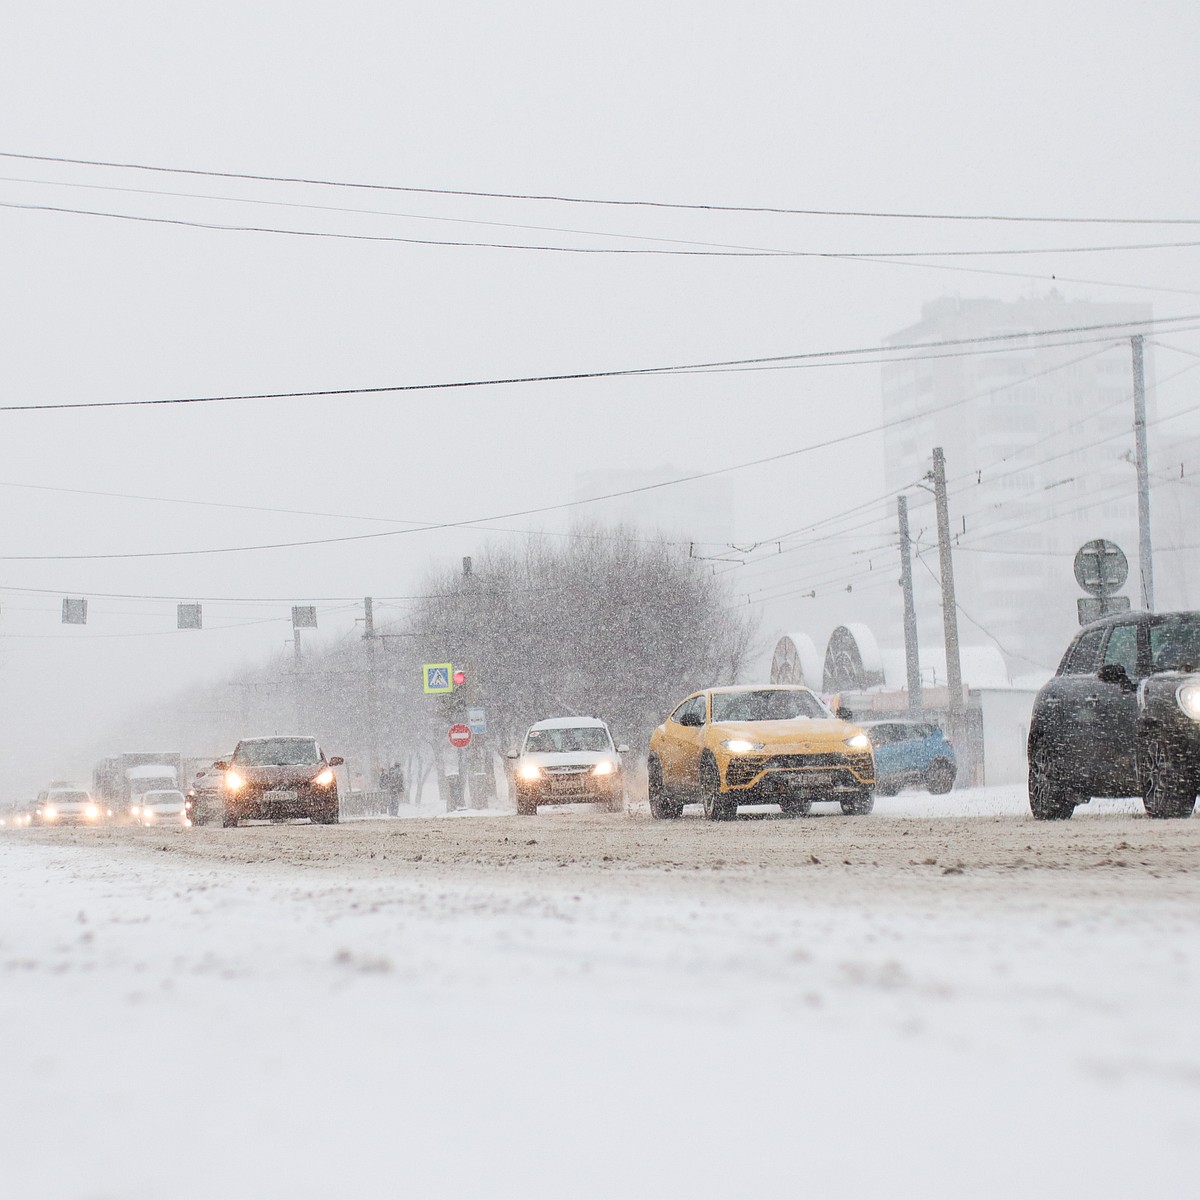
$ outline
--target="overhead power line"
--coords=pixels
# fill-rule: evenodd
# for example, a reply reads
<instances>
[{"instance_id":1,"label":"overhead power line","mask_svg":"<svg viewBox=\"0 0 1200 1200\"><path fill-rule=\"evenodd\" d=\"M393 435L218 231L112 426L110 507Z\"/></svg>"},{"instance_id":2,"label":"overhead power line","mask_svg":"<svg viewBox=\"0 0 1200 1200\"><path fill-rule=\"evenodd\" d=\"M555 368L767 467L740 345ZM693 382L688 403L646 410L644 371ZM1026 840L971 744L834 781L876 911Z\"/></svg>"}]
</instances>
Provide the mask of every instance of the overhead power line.
<instances>
[{"instance_id":1,"label":"overhead power line","mask_svg":"<svg viewBox=\"0 0 1200 1200\"><path fill-rule=\"evenodd\" d=\"M823 250L741 245L614 231L591 230L356 209L333 206L296 205L271 200L134 189L106 189L139 194L208 200L224 203L253 204L402 219L442 221L590 237L657 242L664 245L635 247L588 246L432 238L220 222L29 202L0 201L0 207L25 211L47 212L227 232L265 233L286 236L458 248L471 248L590 255L636 255L735 258L797 258L885 262L939 258L1027 257L1045 255L1066 255L1196 248L1200 240L1073 246L1022 247L917 250ZM90 187L94 185L11 179L4 181L62 186Z\"/></svg>"},{"instance_id":2,"label":"overhead power line","mask_svg":"<svg viewBox=\"0 0 1200 1200\"><path fill-rule=\"evenodd\" d=\"M630 208L635 207L684 211L750 213L817 217L844 217L903 220L1065 224L1200 226L1200 218L1186 218L945 213L859 209L833 209L712 203L692 203L657 200L587 197L551 193L490 191L342 181L316 177L271 175L176 167L108 160L100 160L0 151L0 157L17 160L213 178L410 194L541 202Z\"/></svg>"},{"instance_id":3,"label":"overhead power line","mask_svg":"<svg viewBox=\"0 0 1200 1200\"><path fill-rule=\"evenodd\" d=\"M57 206L0 202L0 207L30 211L40 211L89 216L123 221L227 232L263 233L312 239L323 238L367 242L500 250L528 250L583 255L640 255L649 254L699 257L780 258L813 257L836 261L1022 279L1136 290L1182 295L1200 295L1197 290L1157 284L1144 284L1064 275L1059 272L1044 274L933 261L927 257L910 258L864 254L848 254L778 250L669 250L601 247L578 247L491 242L426 239L204 222ZM612 236L641 239L642 235L617 234ZM647 240L669 241L674 239L652 238Z\"/></svg>"},{"instance_id":4,"label":"overhead power line","mask_svg":"<svg viewBox=\"0 0 1200 1200\"><path fill-rule=\"evenodd\" d=\"M293 509L271 506L238 504L224 501L214 501L78 488L54 485L0 480L0 487L60 494L178 505L270 514L360 521L392 525L408 525L425 528L428 522L363 514ZM464 525L458 527L481 532L517 534L532 537L551 537L582 541L618 541L683 547L691 545L724 546L724 542L702 542L695 539L674 539L665 537L642 537L632 534L601 533L587 530L553 530L521 529L492 525Z\"/></svg>"},{"instance_id":5,"label":"overhead power line","mask_svg":"<svg viewBox=\"0 0 1200 1200\"><path fill-rule=\"evenodd\" d=\"M830 438L815 443L740 463L590 497L485 516L375 532L291 541L193 549L69 555L0 555L0 561L88 561L186 557L301 548L381 539L429 531L480 525L491 522L557 511L648 492L784 460L849 442L891 427L926 418L932 413L944 411L979 398L968 395L929 410ZM989 341L1028 337L1028 334L992 335L979 341Z\"/></svg>"},{"instance_id":6,"label":"overhead power line","mask_svg":"<svg viewBox=\"0 0 1200 1200\"><path fill-rule=\"evenodd\" d=\"M1175 333L1185 323L1200 321L1200 313L1172 317L1075 326L932 341L840 349L646 367L431 382L258 393L221 394L132 400L82 401L21 405L0 405L0 412L25 412L223 403L264 400L387 394L613 378L626 378L720 370L756 365L826 364L867 355L885 355L923 350L938 350L950 347L1016 345L1047 337L1072 336L1074 344L1106 340L1115 333L1168 326Z\"/></svg>"}]
</instances>

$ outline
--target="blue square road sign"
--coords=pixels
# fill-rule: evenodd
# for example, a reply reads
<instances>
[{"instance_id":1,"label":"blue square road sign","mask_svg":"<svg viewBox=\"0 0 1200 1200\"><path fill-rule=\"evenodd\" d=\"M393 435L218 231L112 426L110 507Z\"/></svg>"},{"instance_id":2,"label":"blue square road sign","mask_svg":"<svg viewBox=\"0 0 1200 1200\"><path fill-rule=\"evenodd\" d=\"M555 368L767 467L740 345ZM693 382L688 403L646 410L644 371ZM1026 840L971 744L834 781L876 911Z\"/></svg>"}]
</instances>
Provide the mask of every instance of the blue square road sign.
<instances>
[{"instance_id":1,"label":"blue square road sign","mask_svg":"<svg viewBox=\"0 0 1200 1200\"><path fill-rule=\"evenodd\" d=\"M447 693L453 691L453 685L451 681L452 664L448 663L423 664L423 689L425 693Z\"/></svg>"}]
</instances>

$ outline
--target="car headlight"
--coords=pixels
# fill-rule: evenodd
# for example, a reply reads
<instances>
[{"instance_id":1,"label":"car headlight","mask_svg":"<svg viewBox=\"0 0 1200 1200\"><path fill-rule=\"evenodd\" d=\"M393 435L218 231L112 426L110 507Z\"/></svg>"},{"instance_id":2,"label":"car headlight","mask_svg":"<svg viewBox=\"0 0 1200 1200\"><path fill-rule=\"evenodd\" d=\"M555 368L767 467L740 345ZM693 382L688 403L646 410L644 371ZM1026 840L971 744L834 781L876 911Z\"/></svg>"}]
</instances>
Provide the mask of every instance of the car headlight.
<instances>
[{"instance_id":1,"label":"car headlight","mask_svg":"<svg viewBox=\"0 0 1200 1200\"><path fill-rule=\"evenodd\" d=\"M330 785L334 782L335 776L332 769L327 768L314 777L312 782L319 786L326 787Z\"/></svg>"},{"instance_id":2,"label":"car headlight","mask_svg":"<svg viewBox=\"0 0 1200 1200\"><path fill-rule=\"evenodd\" d=\"M228 770L225 774L224 781L226 788L231 791L236 791L242 789L245 785L245 779L233 770Z\"/></svg>"},{"instance_id":3,"label":"car headlight","mask_svg":"<svg viewBox=\"0 0 1200 1200\"><path fill-rule=\"evenodd\" d=\"M848 747L858 750L863 750L870 749L871 745L869 737L865 734L859 733L845 740L844 744Z\"/></svg>"},{"instance_id":4,"label":"car headlight","mask_svg":"<svg viewBox=\"0 0 1200 1200\"><path fill-rule=\"evenodd\" d=\"M147 806L142 809L142 815L143 819L148 820L153 819L156 815L154 811Z\"/></svg>"},{"instance_id":5,"label":"car headlight","mask_svg":"<svg viewBox=\"0 0 1200 1200\"><path fill-rule=\"evenodd\" d=\"M1181 685L1176 692L1177 703L1184 714L1195 720L1200 720L1200 683L1190 682Z\"/></svg>"},{"instance_id":6,"label":"car headlight","mask_svg":"<svg viewBox=\"0 0 1200 1200\"><path fill-rule=\"evenodd\" d=\"M100 810L98 806L94 804L90 804L85 809L85 816L89 819L93 820L99 818L100 814Z\"/></svg>"},{"instance_id":7,"label":"car headlight","mask_svg":"<svg viewBox=\"0 0 1200 1200\"><path fill-rule=\"evenodd\" d=\"M43 808L41 815L47 819L55 819L58 814L56 809L52 805L48 805Z\"/></svg>"},{"instance_id":8,"label":"car headlight","mask_svg":"<svg viewBox=\"0 0 1200 1200\"><path fill-rule=\"evenodd\" d=\"M592 770L592 774L596 776L605 776L613 774L615 770L614 764L609 760L600 760Z\"/></svg>"},{"instance_id":9,"label":"car headlight","mask_svg":"<svg viewBox=\"0 0 1200 1200\"><path fill-rule=\"evenodd\" d=\"M735 738L722 741L721 745L732 753L746 753L764 750L764 744L744 739Z\"/></svg>"},{"instance_id":10,"label":"car headlight","mask_svg":"<svg viewBox=\"0 0 1200 1200\"><path fill-rule=\"evenodd\" d=\"M521 765L518 769L518 774L521 779L528 781L536 781L542 777L542 772L539 766L535 763L529 762Z\"/></svg>"}]
</instances>

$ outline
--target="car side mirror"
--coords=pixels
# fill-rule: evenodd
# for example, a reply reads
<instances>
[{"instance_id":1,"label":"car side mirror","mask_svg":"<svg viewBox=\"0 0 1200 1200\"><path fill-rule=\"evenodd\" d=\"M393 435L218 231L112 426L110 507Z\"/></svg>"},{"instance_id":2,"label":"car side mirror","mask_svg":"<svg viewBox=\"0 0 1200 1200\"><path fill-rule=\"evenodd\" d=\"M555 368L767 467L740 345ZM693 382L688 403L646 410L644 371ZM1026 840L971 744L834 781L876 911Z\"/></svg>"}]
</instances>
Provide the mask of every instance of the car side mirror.
<instances>
[{"instance_id":1,"label":"car side mirror","mask_svg":"<svg viewBox=\"0 0 1200 1200\"><path fill-rule=\"evenodd\" d=\"M684 714L680 717L679 724L686 727L701 727L703 723L699 713L689 712Z\"/></svg>"},{"instance_id":2,"label":"car side mirror","mask_svg":"<svg viewBox=\"0 0 1200 1200\"><path fill-rule=\"evenodd\" d=\"M519 752L515 750L511 750L506 753L506 758L512 760L516 760L519 756Z\"/></svg>"},{"instance_id":3,"label":"car side mirror","mask_svg":"<svg viewBox=\"0 0 1200 1200\"><path fill-rule=\"evenodd\" d=\"M219 761L214 764L214 769L225 770L229 769L229 764L223 761Z\"/></svg>"},{"instance_id":4,"label":"car side mirror","mask_svg":"<svg viewBox=\"0 0 1200 1200\"><path fill-rule=\"evenodd\" d=\"M340 756L333 756L328 761L330 766L335 767L343 765L345 761L344 757Z\"/></svg>"},{"instance_id":5,"label":"car side mirror","mask_svg":"<svg viewBox=\"0 0 1200 1200\"><path fill-rule=\"evenodd\" d=\"M618 754L629 753L630 749L627 744L622 743L617 745L616 749Z\"/></svg>"},{"instance_id":6,"label":"car side mirror","mask_svg":"<svg viewBox=\"0 0 1200 1200\"><path fill-rule=\"evenodd\" d=\"M853 711L844 706L839 705L834 716L843 721L852 721L854 717Z\"/></svg>"},{"instance_id":7,"label":"car side mirror","mask_svg":"<svg viewBox=\"0 0 1200 1200\"><path fill-rule=\"evenodd\" d=\"M1107 684L1120 686L1123 690L1131 691L1135 688L1123 665L1116 663L1106 663L1100 669L1098 673L1099 680Z\"/></svg>"}]
</instances>

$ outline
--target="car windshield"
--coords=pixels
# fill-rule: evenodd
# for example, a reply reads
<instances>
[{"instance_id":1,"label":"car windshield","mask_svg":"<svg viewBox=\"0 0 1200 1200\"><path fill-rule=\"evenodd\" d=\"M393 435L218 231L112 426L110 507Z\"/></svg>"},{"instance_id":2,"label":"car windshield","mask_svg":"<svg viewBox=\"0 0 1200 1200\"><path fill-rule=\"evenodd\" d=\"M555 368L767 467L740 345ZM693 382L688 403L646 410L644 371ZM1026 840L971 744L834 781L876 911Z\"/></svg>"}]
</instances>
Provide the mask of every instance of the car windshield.
<instances>
[{"instance_id":1,"label":"car windshield","mask_svg":"<svg viewBox=\"0 0 1200 1200\"><path fill-rule=\"evenodd\" d=\"M87 792L83 791L65 790L61 791L52 791L49 795L49 802L53 804L71 804L86 803L90 798Z\"/></svg>"},{"instance_id":2,"label":"car windshield","mask_svg":"<svg viewBox=\"0 0 1200 1200\"><path fill-rule=\"evenodd\" d=\"M233 761L237 764L250 767L315 765L322 760L315 740L307 738L272 738L259 741L241 743L236 750Z\"/></svg>"},{"instance_id":3,"label":"car windshield","mask_svg":"<svg viewBox=\"0 0 1200 1200\"><path fill-rule=\"evenodd\" d=\"M764 689L752 691L727 693L714 692L712 698L712 718L715 723L728 722L786 720L801 718L825 719L830 715L819 699L811 692L801 689L789 690Z\"/></svg>"},{"instance_id":4,"label":"car windshield","mask_svg":"<svg viewBox=\"0 0 1200 1200\"><path fill-rule=\"evenodd\" d=\"M175 790L167 791L148 792L144 797L144 803L151 805L176 804L182 804L184 800L183 794Z\"/></svg>"},{"instance_id":5,"label":"car windshield","mask_svg":"<svg viewBox=\"0 0 1200 1200\"><path fill-rule=\"evenodd\" d=\"M524 747L526 753L580 752L601 752L612 750L612 741L608 732L603 726L585 726L581 727L558 727L529 729Z\"/></svg>"},{"instance_id":6,"label":"car windshield","mask_svg":"<svg viewBox=\"0 0 1200 1200\"><path fill-rule=\"evenodd\" d=\"M1150 626L1150 645L1152 672L1200 670L1200 616L1189 614L1185 616L1168 617Z\"/></svg>"}]
</instances>

